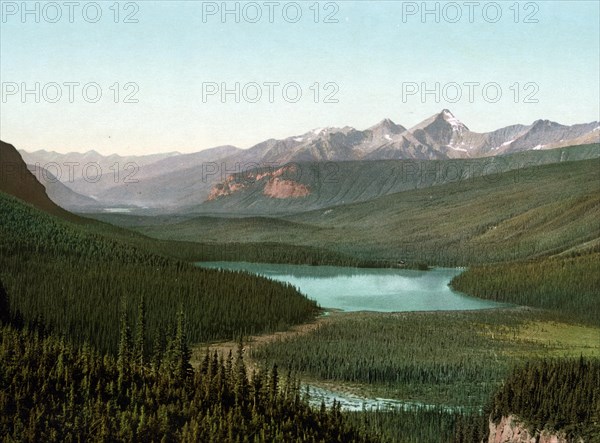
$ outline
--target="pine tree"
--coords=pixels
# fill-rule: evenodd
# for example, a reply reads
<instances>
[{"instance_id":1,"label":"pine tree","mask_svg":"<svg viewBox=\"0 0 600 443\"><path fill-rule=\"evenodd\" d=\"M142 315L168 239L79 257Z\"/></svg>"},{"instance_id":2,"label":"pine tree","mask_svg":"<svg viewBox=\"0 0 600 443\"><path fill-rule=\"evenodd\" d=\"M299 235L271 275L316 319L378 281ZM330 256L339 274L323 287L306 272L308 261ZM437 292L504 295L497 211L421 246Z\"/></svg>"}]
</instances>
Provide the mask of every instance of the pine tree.
<instances>
[{"instance_id":1,"label":"pine tree","mask_svg":"<svg viewBox=\"0 0 600 443\"><path fill-rule=\"evenodd\" d=\"M146 325L145 321L146 315L146 311L145 298L146 297L142 296L138 305L137 321L135 334L134 349L134 353L133 358L136 365L140 368L144 368L145 358L145 345Z\"/></svg>"},{"instance_id":2,"label":"pine tree","mask_svg":"<svg viewBox=\"0 0 600 443\"><path fill-rule=\"evenodd\" d=\"M10 312L10 302L6 291L0 279L0 325L9 323L11 319Z\"/></svg>"},{"instance_id":3,"label":"pine tree","mask_svg":"<svg viewBox=\"0 0 600 443\"><path fill-rule=\"evenodd\" d=\"M188 346L186 330L185 317L182 308L177 315L177 325L175 334L169 342L167 349L166 361L177 380L184 381L188 380L193 373L190 361L191 359L191 351Z\"/></svg>"},{"instance_id":4,"label":"pine tree","mask_svg":"<svg viewBox=\"0 0 600 443\"><path fill-rule=\"evenodd\" d=\"M126 377L131 360L131 347L132 349L131 340L131 331L127 320L126 303L123 299L122 306L122 310L120 324L120 336L117 359L117 367L119 376L118 379L118 388L121 390Z\"/></svg>"},{"instance_id":5,"label":"pine tree","mask_svg":"<svg viewBox=\"0 0 600 443\"><path fill-rule=\"evenodd\" d=\"M249 387L245 365L243 359L243 342L241 336L238 345L235 366L235 397L237 406L241 406L247 401L249 392Z\"/></svg>"},{"instance_id":6,"label":"pine tree","mask_svg":"<svg viewBox=\"0 0 600 443\"><path fill-rule=\"evenodd\" d=\"M273 403L274 403L278 393L278 386L279 380L278 373L278 369L276 364L274 364L271 373L270 381L269 386L269 398L272 404Z\"/></svg>"},{"instance_id":7,"label":"pine tree","mask_svg":"<svg viewBox=\"0 0 600 443\"><path fill-rule=\"evenodd\" d=\"M151 361L151 366L154 374L158 376L162 364L164 353L164 333L162 329L155 335L153 346Z\"/></svg>"}]
</instances>

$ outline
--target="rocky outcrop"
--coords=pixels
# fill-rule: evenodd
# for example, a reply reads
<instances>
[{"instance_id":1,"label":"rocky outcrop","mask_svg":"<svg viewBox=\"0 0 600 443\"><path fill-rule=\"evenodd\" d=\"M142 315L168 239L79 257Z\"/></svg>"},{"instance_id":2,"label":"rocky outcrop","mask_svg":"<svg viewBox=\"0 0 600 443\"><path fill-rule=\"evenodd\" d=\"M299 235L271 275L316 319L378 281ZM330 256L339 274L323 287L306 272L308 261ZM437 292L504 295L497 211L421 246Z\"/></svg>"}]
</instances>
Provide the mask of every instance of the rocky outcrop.
<instances>
[{"instance_id":1,"label":"rocky outcrop","mask_svg":"<svg viewBox=\"0 0 600 443\"><path fill-rule=\"evenodd\" d=\"M502 417L501 421L497 424L490 420L489 425L489 434L488 443L571 443L562 433L551 433L547 431L541 431L537 430L533 431L529 430L526 426L519 422L517 418L511 415L507 417ZM576 443L583 443L583 440L580 440Z\"/></svg>"},{"instance_id":2,"label":"rocky outcrop","mask_svg":"<svg viewBox=\"0 0 600 443\"><path fill-rule=\"evenodd\" d=\"M245 188L245 183L236 181L236 176L228 176L226 180L222 183L219 183L213 186L208 197L208 201L216 200L217 198L227 196L232 194Z\"/></svg>"},{"instance_id":3,"label":"rocky outcrop","mask_svg":"<svg viewBox=\"0 0 600 443\"><path fill-rule=\"evenodd\" d=\"M267 196L273 198L285 199L286 198L299 198L308 196L310 193L310 189L305 185L289 180L275 178L270 180L265 186L263 193Z\"/></svg>"},{"instance_id":4,"label":"rocky outcrop","mask_svg":"<svg viewBox=\"0 0 600 443\"><path fill-rule=\"evenodd\" d=\"M243 173L228 176L224 182L214 185L211 190L208 199L210 201L242 191L251 187L255 188L257 183L261 187L264 195L273 198L281 199L292 198L300 198L310 195L310 187L291 179L298 175L298 170L296 165L290 165L270 170L264 170L250 171Z\"/></svg>"}]
</instances>

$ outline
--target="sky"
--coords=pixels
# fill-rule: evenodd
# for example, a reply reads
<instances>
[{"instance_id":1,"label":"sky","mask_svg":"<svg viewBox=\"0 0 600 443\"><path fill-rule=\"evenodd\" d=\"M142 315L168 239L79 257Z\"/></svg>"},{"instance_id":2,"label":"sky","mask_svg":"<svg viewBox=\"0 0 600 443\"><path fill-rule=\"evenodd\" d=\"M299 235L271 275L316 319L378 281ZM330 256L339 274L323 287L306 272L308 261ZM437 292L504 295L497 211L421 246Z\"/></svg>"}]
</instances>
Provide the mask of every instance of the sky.
<instances>
[{"instance_id":1,"label":"sky","mask_svg":"<svg viewBox=\"0 0 600 443\"><path fill-rule=\"evenodd\" d=\"M352 126L362 130L387 117L407 128L446 108L473 131L482 132L517 123L528 124L543 117L566 125L600 120L600 1L477 2L329 1L185 2L163 1L115 2L0 2L0 138L24 150L86 151L92 149L104 154L138 155L170 151L191 152L227 144L245 148L270 138L284 138L317 128Z\"/></svg>"}]
</instances>

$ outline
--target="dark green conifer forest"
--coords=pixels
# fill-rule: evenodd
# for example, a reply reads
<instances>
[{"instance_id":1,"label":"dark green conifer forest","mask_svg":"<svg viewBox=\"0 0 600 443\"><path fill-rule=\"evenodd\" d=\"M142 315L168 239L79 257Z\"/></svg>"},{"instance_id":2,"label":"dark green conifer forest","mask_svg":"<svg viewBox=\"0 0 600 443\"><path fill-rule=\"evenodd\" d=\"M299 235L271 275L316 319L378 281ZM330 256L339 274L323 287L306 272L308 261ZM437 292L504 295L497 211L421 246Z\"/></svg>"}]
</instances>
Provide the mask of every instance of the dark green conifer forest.
<instances>
[{"instance_id":1,"label":"dark green conifer forest","mask_svg":"<svg viewBox=\"0 0 600 443\"><path fill-rule=\"evenodd\" d=\"M106 442L289 442L362 442L375 441L348 424L337 407L327 410L314 411L302 397L297 380L290 376L281 378L276 367L266 372L247 374L241 344L236 356L225 358L207 352L199 368L192 369L183 311L178 312L176 324L170 331L155 337L152 351L147 353L144 344L146 337L144 300L140 301L136 326L132 331L125 314L121 315L117 355L102 354L86 343L76 349L64 338L49 334L37 324L24 329L18 314L6 311L8 296L0 285L0 305L3 309L0 330L0 440L10 442L58 442L81 441Z\"/></svg>"},{"instance_id":2,"label":"dark green conifer forest","mask_svg":"<svg viewBox=\"0 0 600 443\"><path fill-rule=\"evenodd\" d=\"M143 297L147 314L146 327L150 335L155 335L175 321L178 310L183 306L188 318L187 333L193 342L232 338L240 334L252 334L283 329L290 325L308 320L318 312L318 307L290 286L247 274L197 268L191 264L156 254L126 242L110 239L105 235L89 232L80 227L43 213L8 196L0 194L0 276L11 296L11 308L21 313L26 322L40 321L57 333L64 334L79 343L88 342L99 350L115 352L119 334L114 320L119 318L122 298L126 300L127 319L133 319L138 301Z\"/></svg>"},{"instance_id":3,"label":"dark green conifer forest","mask_svg":"<svg viewBox=\"0 0 600 443\"><path fill-rule=\"evenodd\" d=\"M451 285L458 290L482 298L553 310L574 319L581 320L594 325L600 325L600 247L597 245L584 253L573 253L566 256L539 259L527 262L513 262L472 267L452 280Z\"/></svg>"},{"instance_id":4,"label":"dark green conifer forest","mask_svg":"<svg viewBox=\"0 0 600 443\"><path fill-rule=\"evenodd\" d=\"M556 359L529 362L514 370L504 385L493 397L491 409L491 419L498 423L503 416L515 415L532 430L545 430L564 433L570 442L581 438L589 442L600 442L600 359Z\"/></svg>"}]
</instances>

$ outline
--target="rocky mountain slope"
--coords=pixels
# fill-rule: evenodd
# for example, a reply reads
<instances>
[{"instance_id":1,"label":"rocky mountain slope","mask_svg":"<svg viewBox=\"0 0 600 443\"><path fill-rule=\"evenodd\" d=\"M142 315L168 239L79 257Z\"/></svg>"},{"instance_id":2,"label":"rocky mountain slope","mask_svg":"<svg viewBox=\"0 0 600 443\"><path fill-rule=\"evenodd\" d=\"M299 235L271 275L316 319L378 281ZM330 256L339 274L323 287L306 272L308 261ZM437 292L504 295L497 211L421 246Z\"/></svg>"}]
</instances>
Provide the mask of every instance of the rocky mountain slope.
<instances>
[{"instance_id":1,"label":"rocky mountain slope","mask_svg":"<svg viewBox=\"0 0 600 443\"><path fill-rule=\"evenodd\" d=\"M448 110L445 109L409 129L388 119L383 120L376 125L362 131L350 127L317 129L298 136L294 136L281 140L269 140L228 158L228 162L276 162L280 164L291 162L405 159L431 159L474 158L507 154L529 150L553 149L559 147L600 141L600 124L596 122L567 126L546 120L538 120L529 125L513 125L487 133L478 133L472 131Z\"/></svg>"},{"instance_id":2,"label":"rocky mountain slope","mask_svg":"<svg viewBox=\"0 0 600 443\"><path fill-rule=\"evenodd\" d=\"M204 215L187 220L174 219L172 223L157 225L151 220L146 228L139 228L143 234L169 240L235 242L285 242L293 245L321 247L365 260L428 260L441 266L467 266L479 263L493 263L556 254L596 240L600 235L597 221L599 216L598 171L599 164L597 159L554 163L501 174L476 177L472 179L398 192L361 202L337 205L277 218L277 211L297 199L265 199L261 201L279 205L270 210L274 216L232 217L226 212L226 218ZM233 201L243 204L243 193ZM350 195L362 186L347 191ZM248 196L249 208L253 199Z\"/></svg>"},{"instance_id":3,"label":"rocky mountain slope","mask_svg":"<svg viewBox=\"0 0 600 443\"><path fill-rule=\"evenodd\" d=\"M72 190L66 185L61 182L52 172L39 166L33 165L27 165L27 168L44 187L49 198L54 202L60 205L64 209L76 211L86 210L93 211L98 211L103 209L103 205L94 199L78 193Z\"/></svg>"},{"instance_id":4,"label":"rocky mountain slope","mask_svg":"<svg viewBox=\"0 0 600 443\"><path fill-rule=\"evenodd\" d=\"M69 162L83 164L94 162L101 166L102 176L96 181L80 177L68 182L67 166L60 178L68 187L80 194L91 197L106 205L173 209L200 204L211 196L213 185L224 182L233 173L265 167L278 168L288 163L396 160L404 159L419 160L470 159L504 155L526 151L549 150L560 147L600 142L600 126L598 122L568 126L545 120L538 120L529 125L513 125L486 133L473 132L447 109L408 129L387 119L363 131L351 127L335 128L320 128L280 140L269 139L247 149L224 146L189 154L169 153L138 157L102 156L92 151L85 154L59 154L42 151L22 154L28 163L43 165L50 161L65 165ZM119 165L117 175L114 169L115 163Z\"/></svg>"},{"instance_id":5,"label":"rocky mountain slope","mask_svg":"<svg viewBox=\"0 0 600 443\"><path fill-rule=\"evenodd\" d=\"M83 195L91 197L106 189L137 179L142 171L150 165L170 158L179 156L179 152L171 152L139 156L131 155L103 155L93 150L81 153L77 152L72 152L64 154L52 151L40 150L33 152L28 152L22 149L18 151L26 163L35 167L55 171L58 179L73 191Z\"/></svg>"},{"instance_id":6,"label":"rocky mountain slope","mask_svg":"<svg viewBox=\"0 0 600 443\"><path fill-rule=\"evenodd\" d=\"M531 151L490 158L435 160L352 161L331 163L294 163L278 168L261 168L243 173L230 175L224 180L213 185L206 201L201 204L185 209L186 212L215 214L268 215L286 214L370 200L384 195L452 183L470 183L478 177L501 173L510 175L516 182L528 180L530 172L523 169L528 166L566 162L600 157L600 144L541 151Z\"/></svg>"}]
</instances>

